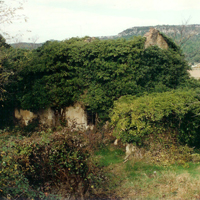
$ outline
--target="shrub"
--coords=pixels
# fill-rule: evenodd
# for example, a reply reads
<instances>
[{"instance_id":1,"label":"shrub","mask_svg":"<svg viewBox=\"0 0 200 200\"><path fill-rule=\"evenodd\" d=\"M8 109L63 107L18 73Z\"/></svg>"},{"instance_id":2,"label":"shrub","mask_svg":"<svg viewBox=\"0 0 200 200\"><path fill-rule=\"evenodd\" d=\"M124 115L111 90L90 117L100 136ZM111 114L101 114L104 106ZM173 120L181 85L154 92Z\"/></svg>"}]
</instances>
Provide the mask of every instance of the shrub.
<instances>
[{"instance_id":1,"label":"shrub","mask_svg":"<svg viewBox=\"0 0 200 200\"><path fill-rule=\"evenodd\" d=\"M65 194L74 195L77 197L82 197L91 192L92 176L94 180L98 169L90 162L90 157L87 140L86 140L78 133L71 133L62 130L61 132L54 132L50 131L32 134L31 138L18 136L13 137L1 135L0 142L0 198L5 197L9 194L11 198L25 197L30 198L50 196L49 194L54 191L59 194L59 189L53 189L56 188L64 188Z\"/></svg>"},{"instance_id":2,"label":"shrub","mask_svg":"<svg viewBox=\"0 0 200 200\"><path fill-rule=\"evenodd\" d=\"M145 151L144 158L148 160L148 162L153 163L159 165L169 166L173 164L183 165L181 166L187 167L189 162L194 161L193 157L194 149L186 145L182 145L178 144L178 142L176 136L170 134L162 133L164 134L160 134L154 135L155 134L148 135L145 141L144 142Z\"/></svg>"},{"instance_id":3,"label":"shrub","mask_svg":"<svg viewBox=\"0 0 200 200\"><path fill-rule=\"evenodd\" d=\"M127 96L121 98L115 102L114 107L110 115L111 119L111 123L114 127L114 134L116 137L121 139L125 142L132 142L136 143L140 145L144 142L144 138L151 134L157 134L164 133L168 134L175 135L179 142L186 144L198 146L199 144L197 139L199 138L199 119L198 114L200 113L199 102L199 98L197 94L194 90L176 90L168 92L149 94L141 97Z\"/></svg>"}]
</instances>

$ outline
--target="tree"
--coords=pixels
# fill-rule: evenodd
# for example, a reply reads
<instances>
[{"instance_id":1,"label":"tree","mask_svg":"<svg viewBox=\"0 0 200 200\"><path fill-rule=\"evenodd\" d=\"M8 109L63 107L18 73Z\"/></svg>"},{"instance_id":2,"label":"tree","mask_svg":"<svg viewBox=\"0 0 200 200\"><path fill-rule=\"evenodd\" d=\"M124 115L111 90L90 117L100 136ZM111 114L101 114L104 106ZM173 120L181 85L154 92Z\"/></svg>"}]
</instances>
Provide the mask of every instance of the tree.
<instances>
[{"instance_id":1,"label":"tree","mask_svg":"<svg viewBox=\"0 0 200 200\"><path fill-rule=\"evenodd\" d=\"M197 32L196 27L192 28L192 27L193 26L188 24L189 20L189 19L187 20L181 23L183 24L179 26L176 26L176 28L174 28L172 33L172 37L178 46L182 47L182 48L187 44L185 43L197 34Z\"/></svg>"},{"instance_id":2,"label":"tree","mask_svg":"<svg viewBox=\"0 0 200 200\"><path fill-rule=\"evenodd\" d=\"M200 62L200 57L199 52L200 54L199 41L199 33L200 29L199 25L193 24L194 25L189 25L189 19L182 21L182 25L176 26L165 26L163 30L163 28L160 29L161 32L166 32L167 35L172 38L177 45L185 52L186 59L190 62Z\"/></svg>"},{"instance_id":3,"label":"tree","mask_svg":"<svg viewBox=\"0 0 200 200\"><path fill-rule=\"evenodd\" d=\"M8 48L10 48L10 44L9 46L5 41L5 40L1 34L0 37L0 101L3 101L4 99L4 94L6 91L4 87L6 83L7 84L9 77L12 73L11 71L5 69L3 65L4 65L4 63L7 58L7 53L6 53Z\"/></svg>"},{"instance_id":4,"label":"tree","mask_svg":"<svg viewBox=\"0 0 200 200\"><path fill-rule=\"evenodd\" d=\"M18 11L23 9L23 2L24 4L25 0L10 0L4 1L0 0L0 25L1 23L0 31L1 31L3 35L8 36L10 35L7 32L3 30L2 26L6 24L11 24L15 21L27 20L26 16L21 14L18 14Z\"/></svg>"},{"instance_id":5,"label":"tree","mask_svg":"<svg viewBox=\"0 0 200 200\"><path fill-rule=\"evenodd\" d=\"M17 21L21 20L25 20L26 22L26 17L23 15L18 14L18 11L24 8L22 6L24 2L24 0L9 0L11 1L7 1L7 3L4 1L0 1L0 25L1 23L0 32L8 38L10 37L8 33L4 30L2 26L6 24L10 24L17 20ZM6 39L1 35L0 36L0 102L3 101L4 101L4 94L6 91L4 87L7 83L9 79L9 78L13 73L14 72L5 69L3 63L4 65L5 60L8 59L8 49L12 47L6 43Z\"/></svg>"}]
</instances>

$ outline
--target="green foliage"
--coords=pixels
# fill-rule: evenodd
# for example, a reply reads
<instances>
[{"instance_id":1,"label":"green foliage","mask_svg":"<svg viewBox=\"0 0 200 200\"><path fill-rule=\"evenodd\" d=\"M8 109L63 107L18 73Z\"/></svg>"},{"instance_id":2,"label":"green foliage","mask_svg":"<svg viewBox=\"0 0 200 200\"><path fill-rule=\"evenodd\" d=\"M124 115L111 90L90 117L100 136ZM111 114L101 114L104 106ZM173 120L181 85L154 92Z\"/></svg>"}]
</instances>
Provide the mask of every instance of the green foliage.
<instances>
[{"instance_id":1,"label":"green foliage","mask_svg":"<svg viewBox=\"0 0 200 200\"><path fill-rule=\"evenodd\" d=\"M175 90L170 92L158 93L151 94L136 98L137 97L123 97L116 101L113 109L110 115L112 125L115 127L114 132L117 138L121 138L125 142L134 142L140 145L144 142L144 138L151 134L155 134L165 133L177 136L180 142L189 144L190 145L199 145L198 141L199 135L199 119L198 114L200 113L199 104L199 98L197 94L194 90Z\"/></svg>"},{"instance_id":2,"label":"green foliage","mask_svg":"<svg viewBox=\"0 0 200 200\"><path fill-rule=\"evenodd\" d=\"M183 52L185 53L186 57L187 60L191 63L199 63L200 61L200 48L199 50L200 42L200 36L198 33L197 35L193 35L188 41L186 41L185 45L183 47Z\"/></svg>"},{"instance_id":3,"label":"green foliage","mask_svg":"<svg viewBox=\"0 0 200 200\"><path fill-rule=\"evenodd\" d=\"M6 43L6 39L0 34L0 48L4 47L5 48L10 48L11 46L10 45Z\"/></svg>"},{"instance_id":4,"label":"green foliage","mask_svg":"<svg viewBox=\"0 0 200 200\"><path fill-rule=\"evenodd\" d=\"M68 63L66 55L68 54L66 47L68 46L63 43L55 42L48 42L36 51L30 51L27 57L26 62L23 63L23 69L18 75L22 78L18 82L18 88L19 92L16 97L19 101L22 108L27 109L34 111L39 109L49 107L49 106L59 108L62 104L62 106L71 104L75 101L76 97L79 93L79 91L75 83L77 82L74 71L76 70ZM23 86L26 85L26 87Z\"/></svg>"},{"instance_id":5,"label":"green foliage","mask_svg":"<svg viewBox=\"0 0 200 200\"><path fill-rule=\"evenodd\" d=\"M164 50L154 46L144 50L144 46L145 38L137 37L131 40L127 41L123 39L115 40L105 40L91 39L87 37L85 38L74 38L60 42L47 42L41 47L33 51L21 50L13 51L12 57L9 62L5 66L12 69L15 73L13 80L7 87L12 95L11 99L16 102L14 106L33 111L51 107L58 109L72 104L77 101L82 101L91 112L98 113L99 119L108 120L109 109L113 106L113 102L122 96L127 95L141 95L145 92L162 91L167 91L171 89L176 88L190 78L187 72L188 66L184 58L180 53L178 48L173 47L168 50Z\"/></svg>"},{"instance_id":6,"label":"green foliage","mask_svg":"<svg viewBox=\"0 0 200 200\"><path fill-rule=\"evenodd\" d=\"M144 157L150 161L148 162L161 166L170 166L175 164L187 167L189 162L194 161L193 155L194 151L194 148L192 148L187 145L180 145L180 144L177 138L177 135L169 133L163 133L157 134L151 133L153 134L149 135L145 138L144 145L143 145L146 151Z\"/></svg>"},{"instance_id":7,"label":"green foliage","mask_svg":"<svg viewBox=\"0 0 200 200\"><path fill-rule=\"evenodd\" d=\"M3 102L6 99L5 94L6 93L5 86L8 82L9 78L12 74L11 71L7 70L4 66L4 63L7 62L8 58L8 53L10 48L10 44L9 46L5 41L5 40L2 36L1 34L0 37L0 106L2 106Z\"/></svg>"},{"instance_id":8,"label":"green foliage","mask_svg":"<svg viewBox=\"0 0 200 200\"><path fill-rule=\"evenodd\" d=\"M0 120L0 127L5 126L11 126L13 123L13 118L12 120L13 112L15 107L18 106L18 102L16 100L15 95L18 91L17 84L16 84L19 77L18 76L18 71L22 70L21 69L22 57L23 54L23 58L25 53L24 50L16 50L9 46L10 45L3 44L0 48Z\"/></svg>"},{"instance_id":9,"label":"green foliage","mask_svg":"<svg viewBox=\"0 0 200 200\"><path fill-rule=\"evenodd\" d=\"M161 33L160 33L167 43L169 47L170 48L174 50L175 51L179 51L177 52L181 53L181 48L175 44L175 43L172 38L166 36L165 34Z\"/></svg>"}]
</instances>

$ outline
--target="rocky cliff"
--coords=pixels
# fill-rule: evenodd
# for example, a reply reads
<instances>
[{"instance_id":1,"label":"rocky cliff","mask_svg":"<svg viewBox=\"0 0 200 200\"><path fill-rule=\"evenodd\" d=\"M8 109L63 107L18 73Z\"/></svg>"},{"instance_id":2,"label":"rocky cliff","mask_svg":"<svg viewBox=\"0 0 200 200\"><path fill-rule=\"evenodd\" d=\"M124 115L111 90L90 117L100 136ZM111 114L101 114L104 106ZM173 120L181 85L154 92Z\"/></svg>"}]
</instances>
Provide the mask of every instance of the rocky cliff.
<instances>
[{"instance_id":1,"label":"rocky cliff","mask_svg":"<svg viewBox=\"0 0 200 200\"><path fill-rule=\"evenodd\" d=\"M148 31L152 28L156 29L165 34L169 36L175 33L178 35L180 35L183 30L186 32L191 32L197 34L195 35L200 35L200 24L194 24L190 25L166 25L148 26L138 26L129 28L121 32L116 35L110 36L105 36L101 37L102 39L119 38L123 37L124 38L128 38L133 36L137 36L141 35L142 36Z\"/></svg>"}]
</instances>

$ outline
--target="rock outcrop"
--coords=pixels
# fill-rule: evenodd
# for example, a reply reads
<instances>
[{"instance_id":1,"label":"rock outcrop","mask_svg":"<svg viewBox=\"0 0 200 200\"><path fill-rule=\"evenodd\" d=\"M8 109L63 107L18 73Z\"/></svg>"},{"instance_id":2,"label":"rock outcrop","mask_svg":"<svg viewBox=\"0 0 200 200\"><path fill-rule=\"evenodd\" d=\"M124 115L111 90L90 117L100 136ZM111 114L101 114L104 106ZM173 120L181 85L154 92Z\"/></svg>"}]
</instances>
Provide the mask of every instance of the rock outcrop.
<instances>
[{"instance_id":1,"label":"rock outcrop","mask_svg":"<svg viewBox=\"0 0 200 200\"><path fill-rule=\"evenodd\" d=\"M149 46L153 46L157 45L159 47L163 49L168 49L169 47L167 43L164 38L157 29L151 28L150 31L145 34L144 37L146 37L145 45L145 49L149 47Z\"/></svg>"}]
</instances>

